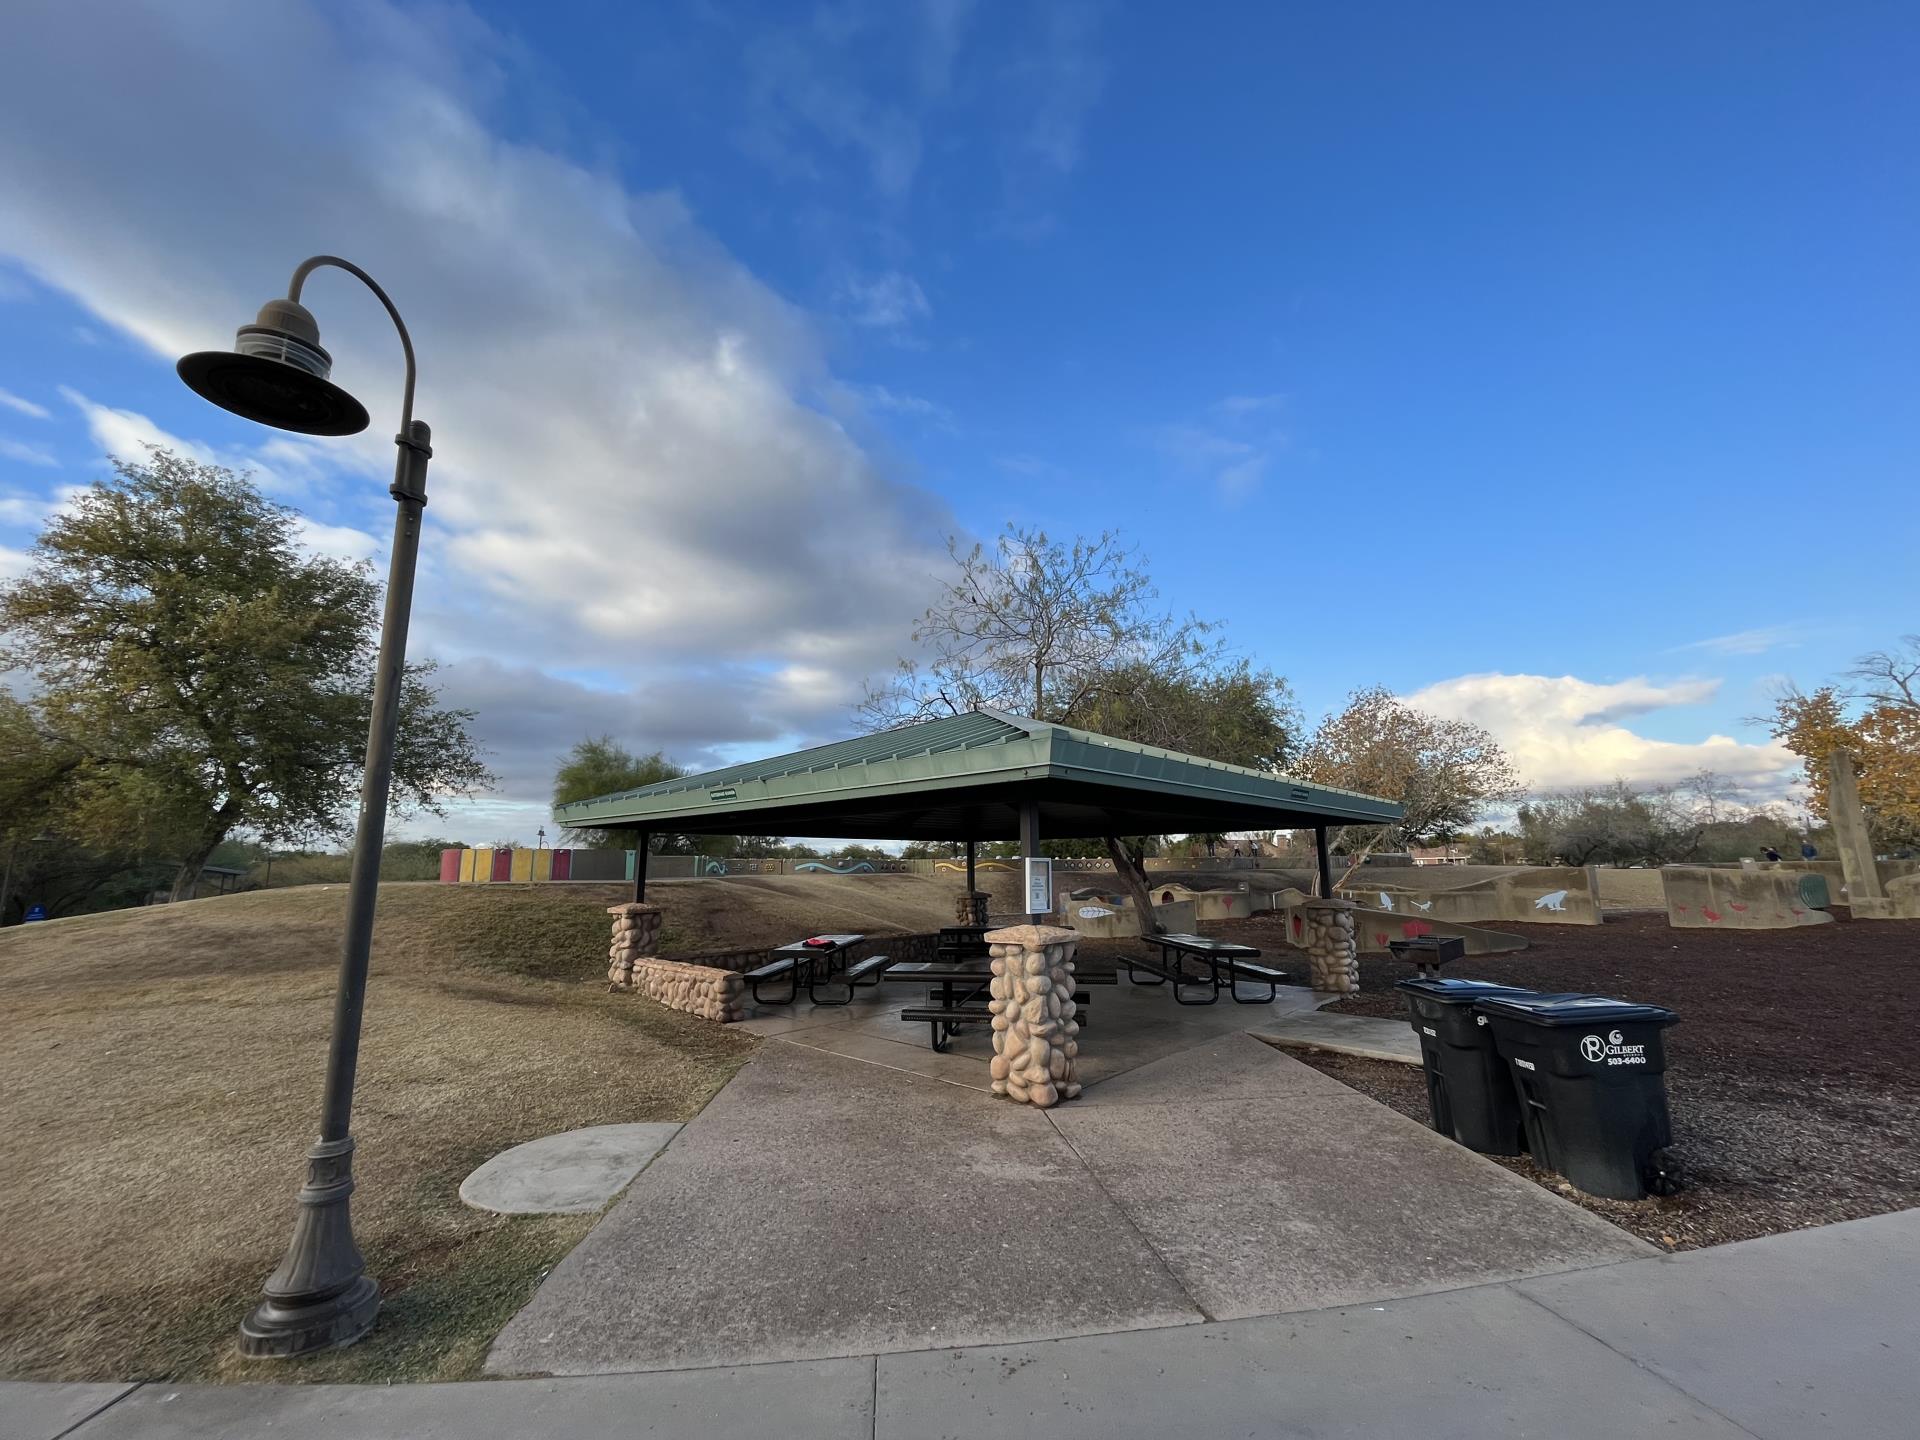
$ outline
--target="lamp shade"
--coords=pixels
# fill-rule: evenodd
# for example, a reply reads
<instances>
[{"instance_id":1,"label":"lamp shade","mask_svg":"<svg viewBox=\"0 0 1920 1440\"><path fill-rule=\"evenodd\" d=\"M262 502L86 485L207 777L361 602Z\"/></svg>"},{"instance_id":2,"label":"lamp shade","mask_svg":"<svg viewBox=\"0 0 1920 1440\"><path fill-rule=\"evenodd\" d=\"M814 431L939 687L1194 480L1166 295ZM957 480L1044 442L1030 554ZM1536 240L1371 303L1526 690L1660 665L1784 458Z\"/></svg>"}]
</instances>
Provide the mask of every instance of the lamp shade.
<instances>
[{"instance_id":1,"label":"lamp shade","mask_svg":"<svg viewBox=\"0 0 1920 1440\"><path fill-rule=\"evenodd\" d=\"M196 352L180 359L176 368L183 381L198 394L230 412L276 428L313 435L349 435L367 428L369 413L352 395L330 382L331 358L318 342L318 328L310 313L296 302L282 299L263 305L255 324L240 328L233 350Z\"/></svg>"}]
</instances>

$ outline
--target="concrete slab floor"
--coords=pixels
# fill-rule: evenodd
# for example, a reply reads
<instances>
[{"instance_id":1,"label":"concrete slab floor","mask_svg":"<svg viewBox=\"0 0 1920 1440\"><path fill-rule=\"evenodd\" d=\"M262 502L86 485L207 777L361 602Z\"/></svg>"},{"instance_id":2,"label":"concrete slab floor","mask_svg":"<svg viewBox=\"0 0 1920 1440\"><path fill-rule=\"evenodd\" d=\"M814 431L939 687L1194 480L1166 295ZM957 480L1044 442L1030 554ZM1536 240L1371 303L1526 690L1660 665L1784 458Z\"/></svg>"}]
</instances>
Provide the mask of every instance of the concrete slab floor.
<instances>
[{"instance_id":1,"label":"concrete slab floor","mask_svg":"<svg viewBox=\"0 0 1920 1440\"><path fill-rule=\"evenodd\" d=\"M0 1440L52 1440L65 1435L88 1418L104 1410L135 1387L128 1383L36 1383L0 1381Z\"/></svg>"},{"instance_id":2,"label":"concrete slab floor","mask_svg":"<svg viewBox=\"0 0 1920 1440\"><path fill-rule=\"evenodd\" d=\"M878 1358L875 1440L992 1440L996 1437L1097 1440L1123 1436L1417 1437L1421 1440L1487 1440L1491 1437L1551 1436L1558 1440L1609 1440L1656 1434L1678 1440L1742 1440L1738 1427L1504 1287L1403 1300L1389 1307L1352 1308L1218 1325L966 1351Z\"/></svg>"},{"instance_id":3,"label":"concrete slab floor","mask_svg":"<svg viewBox=\"0 0 1920 1440\"><path fill-rule=\"evenodd\" d=\"M254 1440L267 1435L287 1440L564 1440L619 1436L683 1440L693 1437L733 1440L833 1440L870 1435L873 1359L855 1359L580 1380L541 1380L385 1386L306 1385L225 1387L147 1385L82 1430L85 1440Z\"/></svg>"},{"instance_id":4,"label":"concrete slab floor","mask_svg":"<svg viewBox=\"0 0 1920 1440\"><path fill-rule=\"evenodd\" d=\"M1273 1094L1255 1094L1247 1074L1265 1063L1284 1073L1308 1068L1271 1048L1263 1061L1232 1045L1162 1063L1184 1089L1167 1088L1165 1103L1067 1105L1047 1113L1106 1191L1128 1214L1209 1319L1244 1317L1416 1294L1645 1256L1654 1252L1635 1238L1363 1096L1321 1077L1276 1075ZM1242 1094L1215 1099L1212 1074L1227 1076ZM1135 1084L1136 1096L1158 1078L1149 1075Z\"/></svg>"},{"instance_id":5,"label":"concrete slab floor","mask_svg":"<svg viewBox=\"0 0 1920 1440\"><path fill-rule=\"evenodd\" d=\"M621 1191L682 1129L678 1123L636 1123L586 1127L526 1142L494 1156L470 1173L458 1188L461 1200L471 1207L502 1214L585 1213L599 1209Z\"/></svg>"},{"instance_id":6,"label":"concrete slab floor","mask_svg":"<svg viewBox=\"0 0 1920 1440\"><path fill-rule=\"evenodd\" d=\"M1592 1273L1526 1281L1514 1287L1646 1368L1702 1399L1765 1440L1920 1435L1920 1290L1920 1211L1907 1211L1686 1253Z\"/></svg>"},{"instance_id":7,"label":"concrete slab floor","mask_svg":"<svg viewBox=\"0 0 1920 1440\"><path fill-rule=\"evenodd\" d=\"M582 1374L823 1357L1190 1323L1201 1319L1174 1279L1039 1111L991 1099L975 1091L790 1044L769 1044L641 1176L498 1337L487 1362L494 1373Z\"/></svg>"},{"instance_id":8,"label":"concrete slab floor","mask_svg":"<svg viewBox=\"0 0 1920 1440\"><path fill-rule=\"evenodd\" d=\"M1312 1011L1286 1015L1271 1022L1246 1028L1267 1042L1283 1048L1321 1049L1343 1054L1414 1064L1422 1063L1418 1039L1407 1021Z\"/></svg>"}]
</instances>

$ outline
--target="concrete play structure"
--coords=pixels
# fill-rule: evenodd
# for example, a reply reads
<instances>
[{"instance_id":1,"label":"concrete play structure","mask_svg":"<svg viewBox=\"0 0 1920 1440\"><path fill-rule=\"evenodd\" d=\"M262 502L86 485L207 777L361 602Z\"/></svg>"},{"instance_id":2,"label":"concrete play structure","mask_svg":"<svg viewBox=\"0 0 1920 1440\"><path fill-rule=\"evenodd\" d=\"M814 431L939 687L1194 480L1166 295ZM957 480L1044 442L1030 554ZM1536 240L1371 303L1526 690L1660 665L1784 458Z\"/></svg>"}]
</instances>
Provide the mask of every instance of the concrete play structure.
<instances>
[{"instance_id":1,"label":"concrete play structure","mask_svg":"<svg viewBox=\"0 0 1920 1440\"><path fill-rule=\"evenodd\" d=\"M1132 938L1142 933L1139 917L1130 900L1095 893L1069 899L1061 906L1065 922L1079 934L1088 938ZM1198 918L1192 901L1179 901L1169 904L1155 904L1154 919L1163 931L1180 933L1193 931Z\"/></svg>"},{"instance_id":2,"label":"concrete play structure","mask_svg":"<svg viewBox=\"0 0 1920 1440\"><path fill-rule=\"evenodd\" d=\"M1680 928L1782 928L1833 923L1834 917L1826 911L1831 900L1828 882L1820 875L1784 868L1744 869L1704 866L1664 866L1660 872L1665 892L1669 925Z\"/></svg>"},{"instance_id":3,"label":"concrete play structure","mask_svg":"<svg viewBox=\"0 0 1920 1440\"><path fill-rule=\"evenodd\" d=\"M1594 867L1535 867L1452 886L1441 883L1421 887L1376 882L1359 873L1336 893L1341 897L1368 909L1387 912L1393 918L1478 924L1483 922L1594 925L1603 923Z\"/></svg>"},{"instance_id":4,"label":"concrete play structure","mask_svg":"<svg viewBox=\"0 0 1920 1440\"><path fill-rule=\"evenodd\" d=\"M1355 904L1353 911L1355 944L1361 952L1388 953L1389 942L1429 935L1463 940L1467 955L1507 954L1529 947L1525 937L1409 911L1392 911ZM1289 944L1301 945L1310 921L1307 908L1319 902L1296 888L1275 892L1273 908L1284 916Z\"/></svg>"}]
</instances>

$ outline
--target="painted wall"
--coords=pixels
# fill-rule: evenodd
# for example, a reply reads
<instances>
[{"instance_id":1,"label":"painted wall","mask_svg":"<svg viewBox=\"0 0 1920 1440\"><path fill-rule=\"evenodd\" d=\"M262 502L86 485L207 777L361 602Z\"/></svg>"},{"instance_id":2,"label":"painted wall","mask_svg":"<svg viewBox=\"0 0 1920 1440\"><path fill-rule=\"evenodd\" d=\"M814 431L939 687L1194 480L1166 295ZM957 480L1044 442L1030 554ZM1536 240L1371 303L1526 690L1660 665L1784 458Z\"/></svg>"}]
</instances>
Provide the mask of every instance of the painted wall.
<instances>
[{"instance_id":1,"label":"painted wall","mask_svg":"<svg viewBox=\"0 0 1920 1440\"><path fill-rule=\"evenodd\" d=\"M1817 903L1828 897L1819 892L1831 890L1823 877L1781 868L1744 870L1702 866L1668 866L1661 869L1670 926L1681 928L1786 928L1833 923L1834 918Z\"/></svg>"},{"instance_id":2,"label":"painted wall","mask_svg":"<svg viewBox=\"0 0 1920 1440\"><path fill-rule=\"evenodd\" d=\"M1340 897L1393 916L1428 921L1446 920L1464 924L1507 923L1594 925L1602 923L1594 867L1541 867L1516 870L1458 885L1446 884L1458 872L1450 867L1420 872L1433 879L1419 885L1391 884L1359 876L1337 892Z\"/></svg>"},{"instance_id":3,"label":"painted wall","mask_svg":"<svg viewBox=\"0 0 1920 1440\"><path fill-rule=\"evenodd\" d=\"M1356 906L1355 940L1361 952L1390 953L1388 942L1428 935L1462 939L1468 956L1509 953L1527 948L1529 942L1522 936L1462 923ZM1274 908L1283 916L1288 944L1301 946L1307 923L1299 908L1311 898L1304 892L1293 888L1275 893Z\"/></svg>"}]
</instances>

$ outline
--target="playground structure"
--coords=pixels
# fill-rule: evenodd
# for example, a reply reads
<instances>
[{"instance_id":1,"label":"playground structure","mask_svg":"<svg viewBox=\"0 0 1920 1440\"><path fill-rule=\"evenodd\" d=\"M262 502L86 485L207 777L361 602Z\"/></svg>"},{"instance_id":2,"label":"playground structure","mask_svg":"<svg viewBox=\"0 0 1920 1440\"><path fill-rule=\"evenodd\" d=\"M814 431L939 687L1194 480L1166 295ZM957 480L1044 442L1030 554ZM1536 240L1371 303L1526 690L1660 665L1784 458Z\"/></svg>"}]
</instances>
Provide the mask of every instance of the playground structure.
<instances>
[{"instance_id":1,"label":"playground structure","mask_svg":"<svg viewBox=\"0 0 1920 1440\"><path fill-rule=\"evenodd\" d=\"M1429 936L1462 940L1467 955L1488 955L1510 953L1526 949L1529 943L1524 937L1445 919L1431 919L1419 913L1372 908L1355 903L1353 907L1355 944L1361 952L1388 953L1390 942ZM1307 908L1316 902L1302 890L1286 889L1273 893L1273 908L1284 916L1288 943L1302 945L1309 923Z\"/></svg>"},{"instance_id":2,"label":"playground structure","mask_svg":"<svg viewBox=\"0 0 1920 1440\"><path fill-rule=\"evenodd\" d=\"M1669 925L1679 928L1781 928L1832 923L1830 891L1826 879L1819 874L1782 867L1759 869L1694 866L1665 866L1660 871L1666 899Z\"/></svg>"},{"instance_id":3,"label":"playground structure","mask_svg":"<svg viewBox=\"0 0 1920 1440\"><path fill-rule=\"evenodd\" d=\"M1596 869L1589 867L1532 867L1452 885L1415 886L1356 879L1337 889L1337 895L1369 909L1385 912L1393 918L1432 922L1444 920L1468 924L1487 922L1595 925L1602 923ZM1436 879L1446 879L1446 872L1437 868Z\"/></svg>"}]
</instances>

